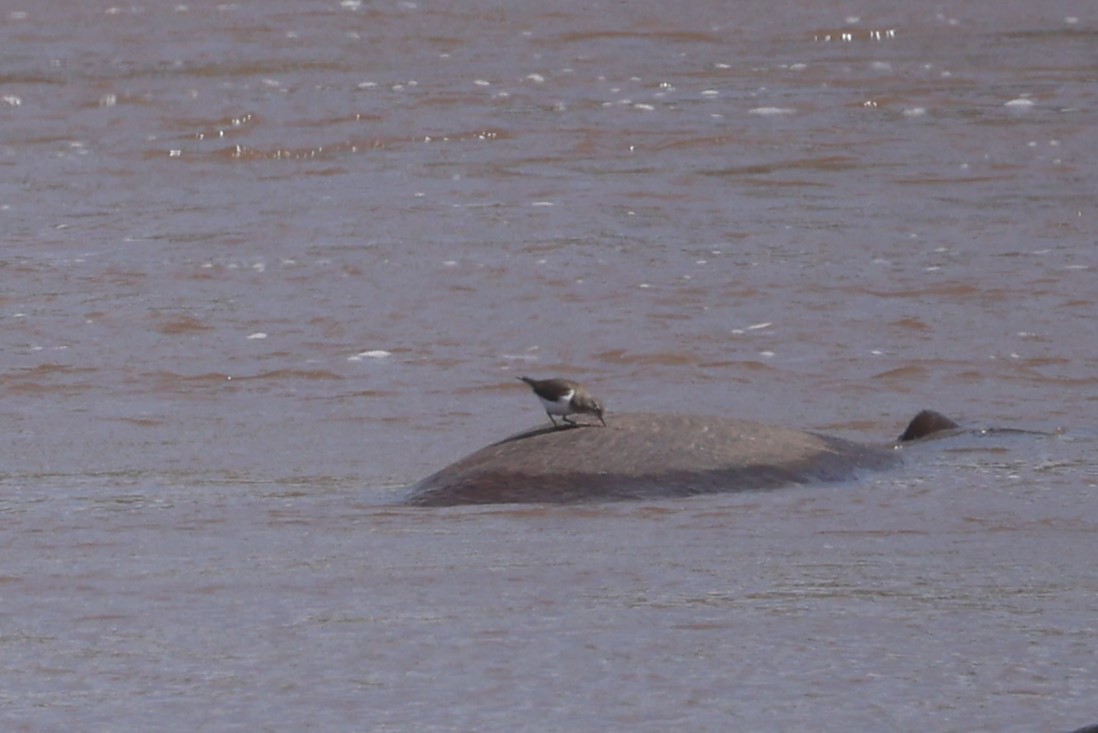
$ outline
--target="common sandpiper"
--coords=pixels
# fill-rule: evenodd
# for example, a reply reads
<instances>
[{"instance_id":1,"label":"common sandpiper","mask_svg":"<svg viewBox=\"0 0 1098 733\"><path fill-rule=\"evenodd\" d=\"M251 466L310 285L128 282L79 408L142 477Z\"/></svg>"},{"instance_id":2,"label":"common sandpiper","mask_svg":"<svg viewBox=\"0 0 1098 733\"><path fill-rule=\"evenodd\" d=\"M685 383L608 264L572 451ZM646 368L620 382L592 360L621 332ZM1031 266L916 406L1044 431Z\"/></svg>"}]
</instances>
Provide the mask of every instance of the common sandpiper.
<instances>
[{"instance_id":1,"label":"common sandpiper","mask_svg":"<svg viewBox=\"0 0 1098 733\"><path fill-rule=\"evenodd\" d=\"M555 427L559 427L553 415L561 416L562 421L572 425L577 424L568 418L569 414L586 413L595 415L605 428L606 423L603 417L603 406L582 385L570 380L554 378L552 379L538 380L523 376L518 378L531 387L535 395L539 398Z\"/></svg>"}]
</instances>

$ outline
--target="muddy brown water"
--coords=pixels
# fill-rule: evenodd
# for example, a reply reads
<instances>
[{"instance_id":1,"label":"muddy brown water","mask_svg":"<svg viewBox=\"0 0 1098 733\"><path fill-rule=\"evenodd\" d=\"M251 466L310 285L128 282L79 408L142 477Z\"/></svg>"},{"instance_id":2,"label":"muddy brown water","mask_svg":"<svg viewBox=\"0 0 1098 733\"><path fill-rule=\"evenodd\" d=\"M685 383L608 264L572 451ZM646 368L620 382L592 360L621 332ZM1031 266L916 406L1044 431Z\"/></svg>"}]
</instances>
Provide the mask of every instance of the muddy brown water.
<instances>
[{"instance_id":1,"label":"muddy brown water","mask_svg":"<svg viewBox=\"0 0 1098 733\"><path fill-rule=\"evenodd\" d=\"M1098 355L1098 147L1098 15L1089 3L881 4L875 7L789 1L766 4L472 3L443 8L420 2L43 2L4 6L0 20L0 338L0 728L24 731L488 731L723 730L1063 731L1097 719ZM418 509L397 506L403 486L484 445L545 419L517 374L581 378L613 410L713 413L885 443L923 406L969 424L1057 431L1056 436L972 435L927 446L897 470L821 487L606 505Z\"/></svg>"}]
</instances>

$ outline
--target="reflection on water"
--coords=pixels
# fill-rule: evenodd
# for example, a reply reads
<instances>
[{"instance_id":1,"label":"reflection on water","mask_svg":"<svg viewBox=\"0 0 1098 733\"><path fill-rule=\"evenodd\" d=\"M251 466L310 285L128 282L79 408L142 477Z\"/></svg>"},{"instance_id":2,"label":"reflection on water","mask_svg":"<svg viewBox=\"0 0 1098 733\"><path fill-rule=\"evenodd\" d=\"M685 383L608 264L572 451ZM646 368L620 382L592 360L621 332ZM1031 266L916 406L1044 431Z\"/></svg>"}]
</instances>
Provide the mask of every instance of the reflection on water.
<instances>
[{"instance_id":1,"label":"reflection on water","mask_svg":"<svg viewBox=\"0 0 1098 733\"><path fill-rule=\"evenodd\" d=\"M278 2L102 5L43 2L5 11L0 276L0 409L6 436L0 473L0 621L6 660L0 719L14 729L128 728L482 730L726 729L730 718L745 728L929 729L1068 730L1090 721L1094 576L1085 538L1095 530L1094 266L1094 19L1077 7L998 6L974 16L914 6L863 13L791 2L731 17L725 4L632 8L520 4L436 9L413 3L305 5ZM543 418L514 375L580 377L616 411L671 410L725 414L884 442L923 406L973 425L1060 431L1055 437L994 435L926 447L901 470L834 487L612 506L415 510L393 506L405 483Z\"/></svg>"}]
</instances>

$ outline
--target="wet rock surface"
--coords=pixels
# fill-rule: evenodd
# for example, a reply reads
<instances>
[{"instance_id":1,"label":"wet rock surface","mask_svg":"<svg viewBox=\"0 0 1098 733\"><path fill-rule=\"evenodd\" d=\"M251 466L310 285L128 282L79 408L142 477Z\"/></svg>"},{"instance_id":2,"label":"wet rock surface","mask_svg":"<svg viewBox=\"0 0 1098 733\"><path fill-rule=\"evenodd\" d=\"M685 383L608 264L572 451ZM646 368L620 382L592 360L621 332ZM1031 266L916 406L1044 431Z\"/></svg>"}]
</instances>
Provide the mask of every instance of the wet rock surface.
<instances>
[{"instance_id":1,"label":"wet rock surface","mask_svg":"<svg viewBox=\"0 0 1098 733\"><path fill-rule=\"evenodd\" d=\"M519 433L469 455L412 486L406 503L422 506L442 506L466 504L546 502L551 503L680 497L713 492L775 488L788 485L848 479L861 469L881 469L896 465L901 458L890 447L866 445L815 433L745 421L698 415L638 413L614 415L606 428L586 424L558 429L548 426Z\"/></svg>"}]
</instances>

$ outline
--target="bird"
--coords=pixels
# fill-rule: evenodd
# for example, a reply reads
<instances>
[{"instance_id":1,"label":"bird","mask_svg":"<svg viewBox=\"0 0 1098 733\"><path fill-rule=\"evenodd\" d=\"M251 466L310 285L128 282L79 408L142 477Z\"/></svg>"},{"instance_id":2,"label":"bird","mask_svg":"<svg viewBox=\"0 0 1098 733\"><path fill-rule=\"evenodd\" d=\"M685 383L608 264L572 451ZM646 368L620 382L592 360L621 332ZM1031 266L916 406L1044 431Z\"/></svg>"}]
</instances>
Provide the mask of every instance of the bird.
<instances>
[{"instance_id":1,"label":"bird","mask_svg":"<svg viewBox=\"0 0 1098 733\"><path fill-rule=\"evenodd\" d=\"M529 386L542 403L554 426L559 427L553 415L560 415L563 421L571 425L577 424L567 416L579 413L594 414L605 428L606 423L603 417L603 406L581 385L573 381L559 378L537 380L524 376L518 378Z\"/></svg>"}]
</instances>

